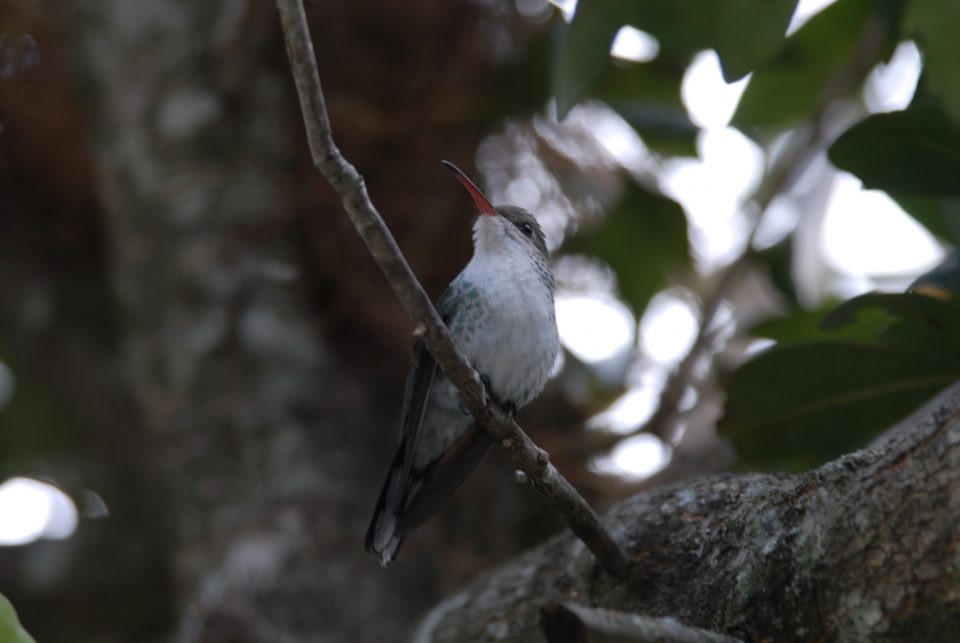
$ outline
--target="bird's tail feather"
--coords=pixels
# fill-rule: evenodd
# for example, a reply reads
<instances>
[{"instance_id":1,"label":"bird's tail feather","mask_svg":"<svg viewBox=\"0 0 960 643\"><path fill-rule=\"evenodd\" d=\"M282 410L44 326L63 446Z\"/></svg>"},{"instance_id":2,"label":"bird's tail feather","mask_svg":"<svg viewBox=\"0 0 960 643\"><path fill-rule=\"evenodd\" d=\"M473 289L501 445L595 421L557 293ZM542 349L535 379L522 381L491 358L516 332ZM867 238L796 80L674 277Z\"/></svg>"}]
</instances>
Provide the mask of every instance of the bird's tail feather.
<instances>
[{"instance_id":1,"label":"bird's tail feather","mask_svg":"<svg viewBox=\"0 0 960 643\"><path fill-rule=\"evenodd\" d=\"M381 492L365 541L366 550L377 557L381 565L385 567L394 560L405 535L424 522L435 513L449 500L487 453L492 443L485 431L472 426L437 460L420 473L404 468L405 445L401 443Z\"/></svg>"},{"instance_id":2,"label":"bird's tail feather","mask_svg":"<svg viewBox=\"0 0 960 643\"><path fill-rule=\"evenodd\" d=\"M398 528L406 533L423 523L439 510L454 494L469 476L492 446L492 442L486 432L475 426L471 427L433 463L423 472L422 479L416 488L415 493L411 493L398 522Z\"/></svg>"},{"instance_id":3,"label":"bird's tail feather","mask_svg":"<svg viewBox=\"0 0 960 643\"><path fill-rule=\"evenodd\" d=\"M403 534L397 532L398 518L401 513L406 500L409 475L404 475L403 457L405 452L404 445L401 444L388 473L376 505L373 516L365 537L365 550L379 559L381 566L386 567L395 558L403 539Z\"/></svg>"}]
</instances>

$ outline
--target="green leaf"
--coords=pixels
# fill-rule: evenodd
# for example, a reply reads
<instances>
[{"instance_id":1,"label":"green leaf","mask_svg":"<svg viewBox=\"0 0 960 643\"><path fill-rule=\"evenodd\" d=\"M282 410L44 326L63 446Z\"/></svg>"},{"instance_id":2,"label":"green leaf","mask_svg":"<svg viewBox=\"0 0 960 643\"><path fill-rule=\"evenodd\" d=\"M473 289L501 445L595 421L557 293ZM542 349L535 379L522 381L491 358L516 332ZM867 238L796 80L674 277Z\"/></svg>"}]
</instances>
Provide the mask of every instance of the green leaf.
<instances>
[{"instance_id":1,"label":"green leaf","mask_svg":"<svg viewBox=\"0 0 960 643\"><path fill-rule=\"evenodd\" d=\"M563 118L577 101L593 89L610 63L609 51L618 30L627 24L652 34L659 42L662 51L656 60L678 69L674 78L678 84L692 55L704 49L718 49L727 81L740 78L772 56L784 44L784 33L797 0L647 0L640 2L629 0L580 0L569 27L560 21L552 77L552 91L557 101L558 117Z\"/></svg>"},{"instance_id":2,"label":"green leaf","mask_svg":"<svg viewBox=\"0 0 960 643\"><path fill-rule=\"evenodd\" d=\"M779 342L826 341L857 342L867 344L878 344L890 347L900 346L909 352L909 346L888 341L890 326L900 322L917 322L908 326L915 330L927 325L938 333L936 340L938 354L951 350L951 344L960 350L960 302L948 300L950 295L938 298L912 292L900 293L883 293L873 292L856 297L838 305L829 305L816 310L804 310L762 322L749 330L751 335L772 339ZM910 290L920 289L926 283L935 283L938 291L960 287L960 251L955 251L941 266L918 279Z\"/></svg>"},{"instance_id":3,"label":"green leaf","mask_svg":"<svg viewBox=\"0 0 960 643\"><path fill-rule=\"evenodd\" d=\"M650 192L631 182L619 204L596 226L578 233L565 243L564 250L569 253L585 253L593 255L606 262L616 274L621 293L637 315L641 315L650 298L666 285L668 274L689 266L689 250L686 219L681 207L671 199Z\"/></svg>"},{"instance_id":4,"label":"green leaf","mask_svg":"<svg viewBox=\"0 0 960 643\"><path fill-rule=\"evenodd\" d=\"M717 428L733 441L744 465L798 470L816 465L865 444L872 437L906 415L923 402L960 377L960 361L948 362L934 361L886 347L829 342L810 342L791 345L776 346L743 365L735 373L728 389L726 413Z\"/></svg>"},{"instance_id":5,"label":"green leaf","mask_svg":"<svg viewBox=\"0 0 960 643\"><path fill-rule=\"evenodd\" d=\"M855 325L863 327L863 318L876 320L878 314L886 315L887 323L879 326L874 339L876 344L899 352L905 355L913 355L930 361L951 364L960 364L960 301L935 298L911 292L905 293L869 293L847 301L824 318L822 325L825 329L845 329Z\"/></svg>"},{"instance_id":6,"label":"green leaf","mask_svg":"<svg viewBox=\"0 0 960 643\"><path fill-rule=\"evenodd\" d=\"M551 80L552 94L556 98L558 118L563 119L569 111L587 92L600 77L610 58L609 51L618 30L624 23L617 0L583 0L577 4L576 11L570 24L566 25L561 18L557 20L557 48L554 54Z\"/></svg>"},{"instance_id":7,"label":"green leaf","mask_svg":"<svg viewBox=\"0 0 960 643\"><path fill-rule=\"evenodd\" d=\"M823 329L822 322L825 316L836 307L832 304L813 310L799 310L787 315L767 320L751 328L749 332L753 336L771 339L781 343L794 343L813 340L820 341L855 342L871 343L889 323L887 315L876 310L873 314L865 314L855 322L836 329Z\"/></svg>"},{"instance_id":8,"label":"green leaf","mask_svg":"<svg viewBox=\"0 0 960 643\"><path fill-rule=\"evenodd\" d=\"M690 121L685 110L679 110L665 106L642 102L625 102L613 101L608 104L640 135L645 145L663 154L683 156L697 156L696 144L699 128Z\"/></svg>"},{"instance_id":9,"label":"green leaf","mask_svg":"<svg viewBox=\"0 0 960 643\"><path fill-rule=\"evenodd\" d=\"M763 321L749 328L748 333L752 337L769 339L780 343L801 341L820 337L823 333L820 324L825 311L821 309L814 310L802 310Z\"/></svg>"},{"instance_id":10,"label":"green leaf","mask_svg":"<svg viewBox=\"0 0 960 643\"><path fill-rule=\"evenodd\" d=\"M913 218L935 236L955 246L960 245L960 198L935 198L908 196L894 193L889 195Z\"/></svg>"},{"instance_id":11,"label":"green leaf","mask_svg":"<svg viewBox=\"0 0 960 643\"><path fill-rule=\"evenodd\" d=\"M724 78L729 83L740 79L773 56L784 44L786 31L797 4L797 0L726 0L718 4L719 15L716 25L715 46L721 60Z\"/></svg>"},{"instance_id":12,"label":"green leaf","mask_svg":"<svg viewBox=\"0 0 960 643\"><path fill-rule=\"evenodd\" d=\"M619 101L624 102L649 101L686 111L681 96L682 78L686 68L684 64L676 64L664 57L659 57L651 61L642 63L611 58L611 64L606 67L595 87L593 95L607 102Z\"/></svg>"},{"instance_id":13,"label":"green leaf","mask_svg":"<svg viewBox=\"0 0 960 643\"><path fill-rule=\"evenodd\" d=\"M872 0L841 0L828 7L805 23L786 43L772 60L753 75L742 97L733 119L733 124L741 128L789 125L806 117L817 102L828 81L839 68L849 63L860 37L864 25L874 8Z\"/></svg>"},{"instance_id":14,"label":"green leaf","mask_svg":"<svg viewBox=\"0 0 960 643\"><path fill-rule=\"evenodd\" d=\"M799 307L799 300L793 275L794 251L794 234L790 233L785 238L773 245L758 252L754 260L765 270L773 285L785 299L789 305L795 308Z\"/></svg>"},{"instance_id":15,"label":"green leaf","mask_svg":"<svg viewBox=\"0 0 960 643\"><path fill-rule=\"evenodd\" d=\"M797 0L710 0L647 0L640 2L625 0L623 14L628 24L657 37L665 56L686 61L694 54L705 49L716 49L721 59L725 80L732 82L744 76L775 54L784 43L786 30Z\"/></svg>"},{"instance_id":16,"label":"green leaf","mask_svg":"<svg viewBox=\"0 0 960 643\"><path fill-rule=\"evenodd\" d=\"M848 300L826 315L816 328L812 323L820 313L801 313L753 331L794 342L777 345L741 366L734 374L728 393L727 410L719 428L733 439L746 463L795 469L811 466L863 444L872 436L896 421L943 387L960 378L960 301L937 299L913 293L870 293Z\"/></svg>"},{"instance_id":17,"label":"green leaf","mask_svg":"<svg viewBox=\"0 0 960 643\"><path fill-rule=\"evenodd\" d=\"M957 75L956 67L960 57L960 38L957 37L960 32L960 2L936 2L929 0L914 0L908 4L904 22L907 30L915 35L924 53L924 69L929 89L941 99L946 110L956 121L960 123L960 79Z\"/></svg>"},{"instance_id":18,"label":"green leaf","mask_svg":"<svg viewBox=\"0 0 960 643\"><path fill-rule=\"evenodd\" d=\"M705 2L701 0L646 0L639 2L632 0L622 0L622 4L625 23L651 34L656 37L661 47L661 54L672 59L686 62L694 54L704 49L713 48L713 44L719 6L724 0Z\"/></svg>"},{"instance_id":19,"label":"green leaf","mask_svg":"<svg viewBox=\"0 0 960 643\"><path fill-rule=\"evenodd\" d=\"M594 96L604 101L638 132L646 145L664 154L696 155L696 139L699 129L691 122L681 97L681 84L685 67L681 65L675 65L662 56L647 63L626 62L614 59L604 71L593 92Z\"/></svg>"},{"instance_id":20,"label":"green leaf","mask_svg":"<svg viewBox=\"0 0 960 643\"><path fill-rule=\"evenodd\" d=\"M26 631L22 626L12 605L7 598L0 594L0 640L4 643L37 643Z\"/></svg>"},{"instance_id":21,"label":"green leaf","mask_svg":"<svg viewBox=\"0 0 960 643\"><path fill-rule=\"evenodd\" d=\"M960 129L941 108L931 105L918 105L904 111L872 115L847 130L830 148L829 158L839 168L856 174L867 188L877 188L904 195L915 195L931 197L960 197Z\"/></svg>"},{"instance_id":22,"label":"green leaf","mask_svg":"<svg viewBox=\"0 0 960 643\"><path fill-rule=\"evenodd\" d=\"M904 320L910 320L932 325L941 330L947 338L952 338L954 344L960 346L960 303L934 298L910 292L906 293L885 293L873 292L856 297L843 303L826 316L821 324L824 329L836 329L852 324L864 311L872 309L885 311L888 315Z\"/></svg>"}]
</instances>

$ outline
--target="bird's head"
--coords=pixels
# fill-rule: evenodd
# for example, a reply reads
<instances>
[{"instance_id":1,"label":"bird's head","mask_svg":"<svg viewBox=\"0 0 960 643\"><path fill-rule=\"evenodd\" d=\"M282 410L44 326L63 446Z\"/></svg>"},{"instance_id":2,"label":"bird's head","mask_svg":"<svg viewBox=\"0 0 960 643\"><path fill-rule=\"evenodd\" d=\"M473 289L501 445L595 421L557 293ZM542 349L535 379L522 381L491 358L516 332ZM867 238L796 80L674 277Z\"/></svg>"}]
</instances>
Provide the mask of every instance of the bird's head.
<instances>
[{"instance_id":1,"label":"bird's head","mask_svg":"<svg viewBox=\"0 0 960 643\"><path fill-rule=\"evenodd\" d=\"M474 183L452 163L443 160L444 165L453 172L472 198L479 214L478 218L474 225L474 244L476 253L491 254L521 252L531 255L535 260L546 261L548 253L544 234L535 217L525 209L514 206L494 206Z\"/></svg>"}]
</instances>

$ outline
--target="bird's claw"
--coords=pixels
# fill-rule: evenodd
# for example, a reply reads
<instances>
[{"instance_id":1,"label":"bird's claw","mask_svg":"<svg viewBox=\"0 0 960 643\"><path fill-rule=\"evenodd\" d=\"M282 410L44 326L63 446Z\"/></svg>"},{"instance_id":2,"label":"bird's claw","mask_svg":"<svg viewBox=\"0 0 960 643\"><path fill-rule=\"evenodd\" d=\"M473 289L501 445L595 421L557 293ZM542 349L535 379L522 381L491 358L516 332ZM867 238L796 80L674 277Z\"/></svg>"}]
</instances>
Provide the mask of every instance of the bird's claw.
<instances>
[{"instance_id":1,"label":"bird's claw","mask_svg":"<svg viewBox=\"0 0 960 643\"><path fill-rule=\"evenodd\" d=\"M496 401L496 397L493 393L493 386L490 382L490 377L481 373L480 376L480 383L483 384L483 401L484 405L490 404L490 400Z\"/></svg>"},{"instance_id":2,"label":"bird's claw","mask_svg":"<svg viewBox=\"0 0 960 643\"><path fill-rule=\"evenodd\" d=\"M495 395L492 389L491 381L487 375L480 374L480 380L484 387L485 397L485 402L494 401L511 419L515 418L517 411L517 407L515 403L511 401L504 402Z\"/></svg>"},{"instance_id":3,"label":"bird's claw","mask_svg":"<svg viewBox=\"0 0 960 643\"><path fill-rule=\"evenodd\" d=\"M490 379L487 375L478 374L479 379L481 386L482 384L483 401L484 406L488 406L490 401L493 397Z\"/></svg>"}]
</instances>

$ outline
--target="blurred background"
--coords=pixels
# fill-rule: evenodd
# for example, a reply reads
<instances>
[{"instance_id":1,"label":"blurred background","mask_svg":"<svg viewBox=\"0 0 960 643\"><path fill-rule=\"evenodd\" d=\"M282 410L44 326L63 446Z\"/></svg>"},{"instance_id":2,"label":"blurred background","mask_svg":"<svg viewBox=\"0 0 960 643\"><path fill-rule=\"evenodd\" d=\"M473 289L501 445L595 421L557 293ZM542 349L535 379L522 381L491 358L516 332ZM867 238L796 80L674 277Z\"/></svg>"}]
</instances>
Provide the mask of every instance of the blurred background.
<instances>
[{"instance_id":1,"label":"blurred background","mask_svg":"<svg viewBox=\"0 0 960 643\"><path fill-rule=\"evenodd\" d=\"M267 0L0 0L0 588L37 641L392 641L407 638L421 614L474 576L561 529L561 523L494 452L442 513L407 540L397 564L385 571L362 553L363 534L396 442L412 325L309 157L274 5ZM385 2L305 0L336 141L365 177L370 194L429 293L436 298L470 257L471 202L438 161L449 158L475 177L494 203L521 205L538 215L554 252L558 321L564 350L546 392L518 420L598 509L646 488L723 470L801 470L859 446L959 375L955 245L960 235L960 82L950 70L960 55L960 10L945 3L850 0L667 2L484 0ZM911 288L932 298L853 299L871 318L830 333L817 324L838 303L876 289L900 293ZM866 361L850 347L882 347Z\"/></svg>"}]
</instances>

